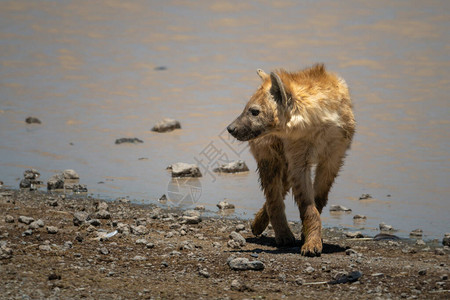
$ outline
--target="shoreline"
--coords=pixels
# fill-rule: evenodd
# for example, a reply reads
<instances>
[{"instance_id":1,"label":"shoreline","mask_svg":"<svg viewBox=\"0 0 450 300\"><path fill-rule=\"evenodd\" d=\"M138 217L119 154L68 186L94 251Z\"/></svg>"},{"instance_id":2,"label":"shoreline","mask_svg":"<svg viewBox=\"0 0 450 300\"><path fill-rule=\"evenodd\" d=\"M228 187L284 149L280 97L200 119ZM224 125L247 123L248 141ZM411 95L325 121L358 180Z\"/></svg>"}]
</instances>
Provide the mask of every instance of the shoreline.
<instances>
[{"instance_id":1,"label":"shoreline","mask_svg":"<svg viewBox=\"0 0 450 300\"><path fill-rule=\"evenodd\" d=\"M327 228L323 230L324 251L320 257L312 258L300 256L300 225L295 222L289 223L297 239L295 247L277 248L274 243L274 233L269 228L262 237L253 237L248 221L218 216L205 217L202 211L166 209L153 205L132 204L127 200L106 201L86 196L69 196L38 191L13 190L0 188L0 256L2 297L13 299L26 297L35 298L151 298L224 299L261 298L271 299L309 297L367 298L444 299L450 295L450 283L449 248L435 243L416 244L409 240L365 240L347 238L343 229ZM244 262L245 270L236 270L235 261ZM251 269L254 263L260 269Z\"/></svg>"}]
</instances>

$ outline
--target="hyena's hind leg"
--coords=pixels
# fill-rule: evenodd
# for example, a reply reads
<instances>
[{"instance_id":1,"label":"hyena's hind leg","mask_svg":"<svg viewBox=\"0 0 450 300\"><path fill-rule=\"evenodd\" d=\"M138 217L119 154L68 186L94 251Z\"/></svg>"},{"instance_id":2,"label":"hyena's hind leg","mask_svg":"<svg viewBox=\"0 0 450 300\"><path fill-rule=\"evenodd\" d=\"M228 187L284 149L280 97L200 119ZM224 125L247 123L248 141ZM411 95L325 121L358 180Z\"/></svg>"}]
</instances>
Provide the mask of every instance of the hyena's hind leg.
<instances>
[{"instance_id":1,"label":"hyena's hind leg","mask_svg":"<svg viewBox=\"0 0 450 300\"><path fill-rule=\"evenodd\" d=\"M321 213L323 209L326 205L328 200L328 195L336 177L343 163L345 157L345 153L349 146L349 142L336 142L331 145L326 149L333 149L333 151L328 151L322 155L319 156L319 160L316 169L314 183L314 198L317 210Z\"/></svg>"}]
</instances>

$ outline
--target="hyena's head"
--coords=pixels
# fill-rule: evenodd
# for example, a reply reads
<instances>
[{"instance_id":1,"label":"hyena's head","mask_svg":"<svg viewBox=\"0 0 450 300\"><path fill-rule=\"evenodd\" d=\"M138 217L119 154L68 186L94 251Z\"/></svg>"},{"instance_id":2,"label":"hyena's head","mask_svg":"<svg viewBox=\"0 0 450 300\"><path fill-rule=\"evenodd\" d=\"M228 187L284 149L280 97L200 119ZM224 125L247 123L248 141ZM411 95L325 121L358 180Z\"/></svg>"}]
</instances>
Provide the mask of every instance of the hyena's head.
<instances>
[{"instance_id":1,"label":"hyena's head","mask_svg":"<svg viewBox=\"0 0 450 300\"><path fill-rule=\"evenodd\" d=\"M258 68L257 73L263 81L261 85L247 103L243 111L227 128L228 132L240 141L247 141L269 133L275 132L280 123L280 118L285 113L285 109L288 104L288 99L284 85L279 76L273 72L269 75Z\"/></svg>"}]
</instances>

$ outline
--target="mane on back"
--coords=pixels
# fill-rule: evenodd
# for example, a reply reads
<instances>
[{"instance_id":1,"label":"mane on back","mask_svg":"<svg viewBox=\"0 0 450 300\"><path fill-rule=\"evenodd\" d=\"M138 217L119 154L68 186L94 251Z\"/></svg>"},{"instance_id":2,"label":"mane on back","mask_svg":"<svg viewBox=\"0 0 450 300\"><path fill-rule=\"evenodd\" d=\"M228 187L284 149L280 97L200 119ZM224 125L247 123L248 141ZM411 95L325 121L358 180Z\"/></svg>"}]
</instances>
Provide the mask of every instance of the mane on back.
<instances>
[{"instance_id":1,"label":"mane on back","mask_svg":"<svg viewBox=\"0 0 450 300\"><path fill-rule=\"evenodd\" d=\"M280 69L276 71L276 72L280 77L283 81L286 80L287 82L292 81L302 81L310 79L317 79L315 80L322 78L327 75L324 64L322 63L318 63L320 64L314 64L312 67L304 69L298 72L289 72L284 69Z\"/></svg>"}]
</instances>

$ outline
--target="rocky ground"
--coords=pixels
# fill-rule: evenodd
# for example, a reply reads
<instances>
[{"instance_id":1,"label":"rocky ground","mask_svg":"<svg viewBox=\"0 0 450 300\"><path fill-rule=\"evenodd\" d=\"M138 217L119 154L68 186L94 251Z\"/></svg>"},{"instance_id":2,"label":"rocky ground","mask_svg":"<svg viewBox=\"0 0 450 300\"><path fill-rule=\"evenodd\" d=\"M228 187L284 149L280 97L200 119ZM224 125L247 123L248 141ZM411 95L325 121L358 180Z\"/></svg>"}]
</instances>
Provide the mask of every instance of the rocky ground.
<instances>
[{"instance_id":1,"label":"rocky ground","mask_svg":"<svg viewBox=\"0 0 450 300\"><path fill-rule=\"evenodd\" d=\"M75 299L82 298L105 299L176 298L199 299L251 299L255 298L274 299L300 299L304 298L327 299L448 299L450 295L450 271L449 248L438 244L418 244L410 240L386 240L348 239L341 229L325 229L323 233L324 251L321 257L312 258L300 256L300 240L295 247L278 249L274 244L273 231L269 229L259 238L253 237L246 221L222 217L208 218L199 216L201 211L167 211L155 206L136 206L123 199L108 203L87 197L73 197L37 191L0 190L0 299ZM290 223L294 232L299 238L300 227L298 223Z\"/></svg>"}]
</instances>

